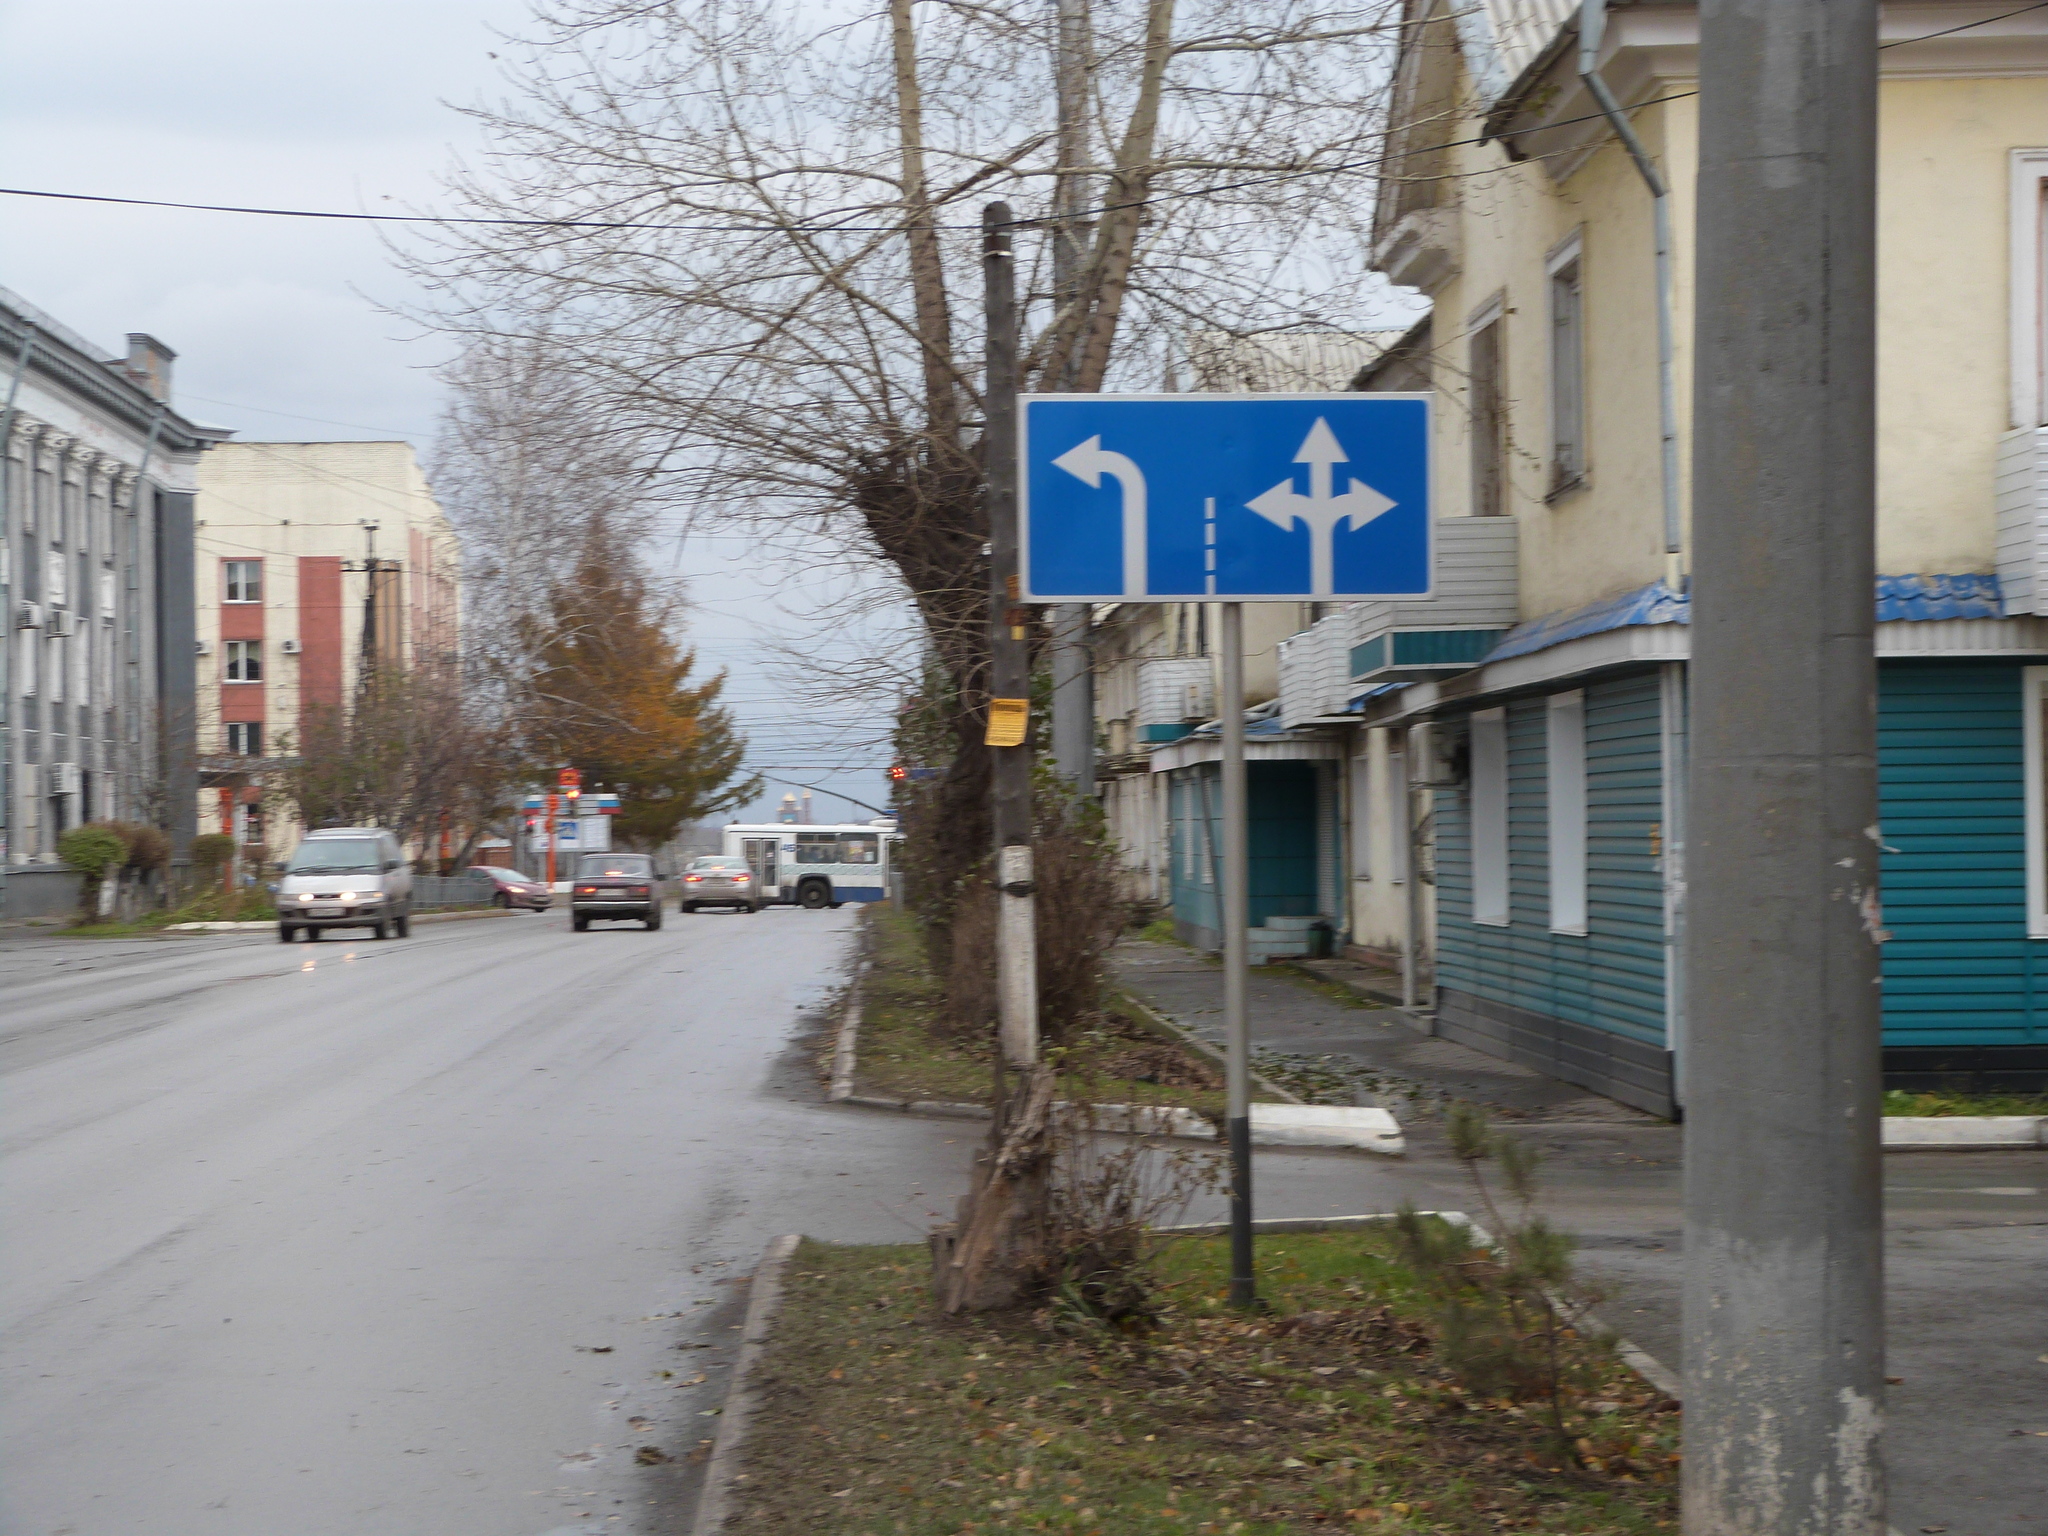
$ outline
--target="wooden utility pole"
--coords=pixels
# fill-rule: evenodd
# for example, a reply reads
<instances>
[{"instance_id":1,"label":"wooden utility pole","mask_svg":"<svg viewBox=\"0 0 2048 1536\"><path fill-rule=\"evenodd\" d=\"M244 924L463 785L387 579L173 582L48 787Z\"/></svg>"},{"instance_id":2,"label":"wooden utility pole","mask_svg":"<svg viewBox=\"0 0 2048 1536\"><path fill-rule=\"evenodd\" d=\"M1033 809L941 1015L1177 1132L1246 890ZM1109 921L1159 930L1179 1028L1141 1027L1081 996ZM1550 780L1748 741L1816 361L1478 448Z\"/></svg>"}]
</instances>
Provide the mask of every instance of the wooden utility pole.
<instances>
[{"instance_id":1,"label":"wooden utility pole","mask_svg":"<svg viewBox=\"0 0 2048 1536\"><path fill-rule=\"evenodd\" d=\"M986 368L983 458L990 533L990 702L987 741L993 755L993 818L997 895L999 1047L992 1137L979 1158L957 1224L934 1235L934 1282L945 1311L997 1308L1015 1301L1043 1212L1054 1086L1054 1074L1039 1062L1032 848L1029 611L1020 602L1017 524L1016 326L1012 212L1006 203L994 203L984 210ZM1010 1073L1018 1074L1014 1093L1007 1086Z\"/></svg>"}]
</instances>

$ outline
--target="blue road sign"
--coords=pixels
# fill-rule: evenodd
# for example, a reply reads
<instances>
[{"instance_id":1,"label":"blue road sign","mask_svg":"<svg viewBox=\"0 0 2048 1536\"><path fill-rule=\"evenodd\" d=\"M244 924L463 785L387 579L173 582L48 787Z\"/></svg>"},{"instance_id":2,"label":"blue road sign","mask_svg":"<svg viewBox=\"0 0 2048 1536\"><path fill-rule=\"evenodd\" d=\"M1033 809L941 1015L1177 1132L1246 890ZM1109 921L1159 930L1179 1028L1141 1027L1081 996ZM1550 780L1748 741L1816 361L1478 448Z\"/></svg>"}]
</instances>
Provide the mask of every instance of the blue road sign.
<instances>
[{"instance_id":1,"label":"blue road sign","mask_svg":"<svg viewBox=\"0 0 2048 1536\"><path fill-rule=\"evenodd\" d=\"M1113 601L1134 598L1259 601L1429 597L1433 589L1433 545L1429 479L1430 396L1418 394L1190 394L1154 395L1036 395L1020 399L1020 501L1023 597L1032 601Z\"/></svg>"}]
</instances>

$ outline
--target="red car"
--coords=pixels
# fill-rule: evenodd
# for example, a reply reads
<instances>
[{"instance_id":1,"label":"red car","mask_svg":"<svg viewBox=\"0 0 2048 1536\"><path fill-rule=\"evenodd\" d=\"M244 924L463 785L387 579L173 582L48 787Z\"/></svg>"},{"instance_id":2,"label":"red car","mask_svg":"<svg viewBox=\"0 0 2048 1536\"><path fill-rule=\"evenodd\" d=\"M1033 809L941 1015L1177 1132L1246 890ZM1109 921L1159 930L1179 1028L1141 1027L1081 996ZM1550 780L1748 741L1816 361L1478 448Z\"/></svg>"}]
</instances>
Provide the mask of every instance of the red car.
<instances>
[{"instance_id":1,"label":"red car","mask_svg":"<svg viewBox=\"0 0 2048 1536\"><path fill-rule=\"evenodd\" d=\"M545 911L551 908L551 896L546 885L509 869L493 866L469 866L466 872L471 876L489 879L496 888L492 901L492 905L503 908L523 908L534 911Z\"/></svg>"}]
</instances>

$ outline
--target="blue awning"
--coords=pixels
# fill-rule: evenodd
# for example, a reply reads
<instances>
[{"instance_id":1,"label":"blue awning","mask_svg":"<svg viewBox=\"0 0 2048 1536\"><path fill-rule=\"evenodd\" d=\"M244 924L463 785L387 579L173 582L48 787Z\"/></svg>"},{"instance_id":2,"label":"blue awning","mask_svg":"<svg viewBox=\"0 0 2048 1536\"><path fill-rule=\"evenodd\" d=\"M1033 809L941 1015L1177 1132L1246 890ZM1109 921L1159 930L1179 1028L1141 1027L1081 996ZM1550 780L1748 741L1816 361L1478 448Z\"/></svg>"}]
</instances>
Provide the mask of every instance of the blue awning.
<instances>
[{"instance_id":1,"label":"blue awning","mask_svg":"<svg viewBox=\"0 0 2048 1536\"><path fill-rule=\"evenodd\" d=\"M1688 622L1689 603L1685 594L1672 592L1661 580L1642 588L1574 610L1546 616L1520 624L1509 631L1480 664L1485 664L1539 652L1563 642L1627 627Z\"/></svg>"},{"instance_id":2,"label":"blue awning","mask_svg":"<svg viewBox=\"0 0 2048 1536\"><path fill-rule=\"evenodd\" d=\"M1992 574L1880 575L1877 579L1877 621L1882 622L1908 622L1959 619L1993 619L2005 617L1998 576Z\"/></svg>"},{"instance_id":3,"label":"blue awning","mask_svg":"<svg viewBox=\"0 0 2048 1536\"><path fill-rule=\"evenodd\" d=\"M1480 665L1535 653L1567 641L1634 626L1689 623L1689 596L1683 592L1674 592L1661 581L1584 607L1538 618L1516 626L1489 652ZM1968 619L1993 619L2005 617L1998 577L1994 574L1941 574L1879 575L1876 579L1876 620L1881 623Z\"/></svg>"}]
</instances>

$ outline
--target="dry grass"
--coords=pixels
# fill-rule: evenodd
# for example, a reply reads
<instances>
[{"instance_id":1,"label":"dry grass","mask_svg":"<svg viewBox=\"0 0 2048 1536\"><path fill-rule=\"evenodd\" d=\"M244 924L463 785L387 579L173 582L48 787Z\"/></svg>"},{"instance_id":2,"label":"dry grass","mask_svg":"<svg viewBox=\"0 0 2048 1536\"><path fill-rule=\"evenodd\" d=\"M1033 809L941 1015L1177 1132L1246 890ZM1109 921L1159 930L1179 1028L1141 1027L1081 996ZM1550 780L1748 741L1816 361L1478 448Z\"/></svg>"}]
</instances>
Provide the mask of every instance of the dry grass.
<instances>
[{"instance_id":1,"label":"dry grass","mask_svg":"<svg viewBox=\"0 0 2048 1536\"><path fill-rule=\"evenodd\" d=\"M1044 1314L939 1320L930 1305L923 1249L804 1245L795 1260L783 1313L763 1372L764 1406L746 1457L741 1536L958 1536L971 1532L1049 1531L1106 1536L1261 1536L1332 1531L1479 1536L1510 1530L1640 1536L1672 1528L1677 1412L1642 1383L1597 1355L1598 1386L1574 1400L1569 1419L1583 1466L1556 1464L1533 1406L1477 1399L1448 1377L1433 1357L1421 1292L1381 1232L1351 1232L1262 1238L1259 1275L1273 1314L1247 1321L1222 1306L1224 1251L1219 1239L1180 1240L1161 1258L1163 1323L1141 1343L1058 1330Z\"/></svg>"}]
</instances>

